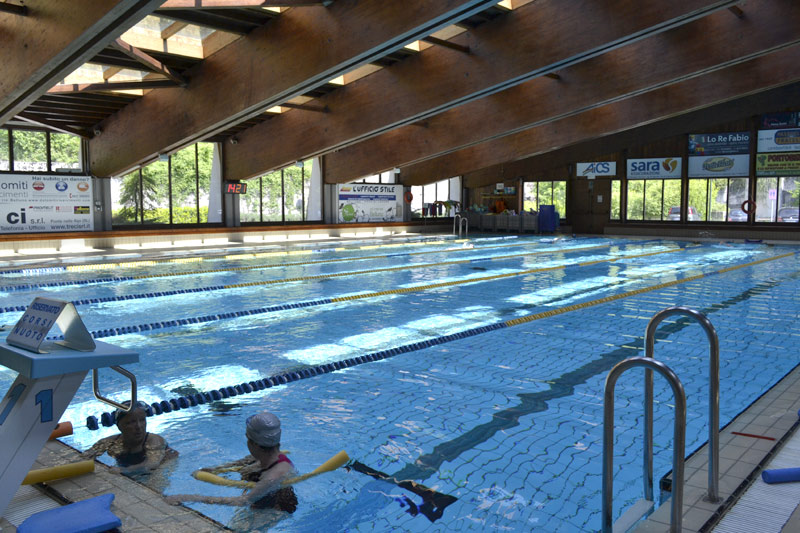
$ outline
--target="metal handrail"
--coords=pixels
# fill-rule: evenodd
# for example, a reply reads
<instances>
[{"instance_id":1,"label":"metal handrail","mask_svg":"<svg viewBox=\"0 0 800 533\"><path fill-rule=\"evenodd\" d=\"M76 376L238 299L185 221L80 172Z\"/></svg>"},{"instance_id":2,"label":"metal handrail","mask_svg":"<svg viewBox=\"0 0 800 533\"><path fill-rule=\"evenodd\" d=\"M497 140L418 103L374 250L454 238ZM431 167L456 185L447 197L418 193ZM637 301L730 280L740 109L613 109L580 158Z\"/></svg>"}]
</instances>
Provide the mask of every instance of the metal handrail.
<instances>
[{"instance_id":1,"label":"metal handrail","mask_svg":"<svg viewBox=\"0 0 800 533\"><path fill-rule=\"evenodd\" d=\"M683 385L677 376L666 364L648 357L636 357L624 360L613 367L606 378L604 394L603 462L602 501L602 533L609 533L613 531L612 513L613 509L613 465L614 421L614 391L617 380L622 373L631 368L641 366L650 371L655 370L665 377L673 391L675 406L675 419L673 427L673 486L671 508L670 533L680 533L682 525L682 515L686 413L686 400ZM644 445L652 447L652 441ZM647 492L647 482L645 478L645 492ZM652 493L652 480L650 480L650 487Z\"/></svg>"},{"instance_id":2,"label":"metal handrail","mask_svg":"<svg viewBox=\"0 0 800 533\"><path fill-rule=\"evenodd\" d=\"M92 376L93 394L98 400L128 412L136 405L137 399L137 384L135 375L120 366L111 366L110 368L128 378L131 383L131 400L128 406L105 397L100 394L98 369L93 369Z\"/></svg>"},{"instance_id":3,"label":"metal handrail","mask_svg":"<svg viewBox=\"0 0 800 533\"><path fill-rule=\"evenodd\" d=\"M712 502L720 502L718 489L719 475L719 341L715 329L707 317L698 311L685 307L669 307L653 315L646 328L645 339L645 357L653 358L655 339L655 333L658 326L667 317L675 315L682 315L692 318L702 326L708 336L710 357L709 364L709 437L709 460L707 501ZM650 500L652 496L653 460L652 438L653 418L653 382L652 371L645 370L645 418L644 431L646 447L643 467L645 479L649 479L650 493Z\"/></svg>"},{"instance_id":4,"label":"metal handrail","mask_svg":"<svg viewBox=\"0 0 800 533\"><path fill-rule=\"evenodd\" d=\"M466 216L464 212L456 213L453 219L453 235L456 235L456 228L458 228L457 234L459 238L461 237L462 223L465 230L465 236L468 235L468 221Z\"/></svg>"}]
</instances>

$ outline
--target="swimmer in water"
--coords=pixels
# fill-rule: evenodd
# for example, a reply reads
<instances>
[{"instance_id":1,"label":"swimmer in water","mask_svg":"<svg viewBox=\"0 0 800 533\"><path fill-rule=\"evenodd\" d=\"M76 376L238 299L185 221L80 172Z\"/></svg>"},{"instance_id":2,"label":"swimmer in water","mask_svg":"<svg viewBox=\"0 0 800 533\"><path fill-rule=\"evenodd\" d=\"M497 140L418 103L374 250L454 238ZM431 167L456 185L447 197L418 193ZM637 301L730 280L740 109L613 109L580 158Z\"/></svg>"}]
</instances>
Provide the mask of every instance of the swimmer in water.
<instances>
[{"instance_id":1,"label":"swimmer in water","mask_svg":"<svg viewBox=\"0 0 800 533\"><path fill-rule=\"evenodd\" d=\"M238 472L242 480L255 482L255 486L240 496L234 497L219 497L183 494L166 496L167 503L175 504L191 501L214 504L241 506L248 506L253 509L272 509L293 513L297 507L297 499L292 486L280 487L280 481L296 473L293 463L284 454L280 453L281 424L277 416L267 411L250 416L246 421L246 430L247 444L250 454L241 459L214 467L200 469L213 474L234 471Z\"/></svg>"},{"instance_id":2,"label":"swimmer in water","mask_svg":"<svg viewBox=\"0 0 800 533\"><path fill-rule=\"evenodd\" d=\"M106 453L116 461L117 466L115 470L126 475L141 474L147 474L161 466L165 462L177 457L178 453L167 445L166 441L159 435L147 432L146 411L147 405L142 402L138 402L129 412L119 408L115 414L115 421L120 434L101 439L81 456L87 459L93 459ZM126 407L131 402L125 402Z\"/></svg>"}]
</instances>

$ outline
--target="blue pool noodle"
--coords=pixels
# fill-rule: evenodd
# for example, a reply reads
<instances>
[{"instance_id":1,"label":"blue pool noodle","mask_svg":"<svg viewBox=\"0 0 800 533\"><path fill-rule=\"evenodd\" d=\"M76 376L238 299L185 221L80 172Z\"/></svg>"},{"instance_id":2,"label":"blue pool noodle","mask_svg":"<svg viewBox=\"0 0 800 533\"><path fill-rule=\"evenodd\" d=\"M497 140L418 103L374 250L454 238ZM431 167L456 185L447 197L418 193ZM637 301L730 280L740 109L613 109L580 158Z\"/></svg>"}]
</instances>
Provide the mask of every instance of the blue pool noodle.
<instances>
[{"instance_id":1,"label":"blue pool noodle","mask_svg":"<svg viewBox=\"0 0 800 533\"><path fill-rule=\"evenodd\" d=\"M762 480L766 483L770 484L792 482L800 481L800 468L786 468L782 469L763 470L762 474Z\"/></svg>"}]
</instances>

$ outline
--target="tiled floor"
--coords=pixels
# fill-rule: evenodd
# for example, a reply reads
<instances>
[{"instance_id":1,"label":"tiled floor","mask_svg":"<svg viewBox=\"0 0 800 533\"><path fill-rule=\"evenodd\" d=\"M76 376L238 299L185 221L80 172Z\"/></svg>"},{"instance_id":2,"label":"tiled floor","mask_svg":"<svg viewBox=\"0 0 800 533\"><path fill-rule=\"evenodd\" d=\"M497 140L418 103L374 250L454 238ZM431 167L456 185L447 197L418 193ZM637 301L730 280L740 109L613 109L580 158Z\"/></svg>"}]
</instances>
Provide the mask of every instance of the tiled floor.
<instances>
[{"instance_id":1,"label":"tiled floor","mask_svg":"<svg viewBox=\"0 0 800 533\"><path fill-rule=\"evenodd\" d=\"M112 493L116 496L110 510L122 520L121 532L129 533L145 533L149 532L168 533L203 532L226 531L225 527L183 506L173 506L164 502L160 494L124 476L112 472L104 465L97 461L95 472L73 478L50 482L49 486L69 501L75 502L103 494ZM46 446L35 463L33 468L41 468L74 462L80 459L77 451L57 441L51 441ZM0 531L7 533L16 532L16 528L4 519L0 518Z\"/></svg>"}]
</instances>

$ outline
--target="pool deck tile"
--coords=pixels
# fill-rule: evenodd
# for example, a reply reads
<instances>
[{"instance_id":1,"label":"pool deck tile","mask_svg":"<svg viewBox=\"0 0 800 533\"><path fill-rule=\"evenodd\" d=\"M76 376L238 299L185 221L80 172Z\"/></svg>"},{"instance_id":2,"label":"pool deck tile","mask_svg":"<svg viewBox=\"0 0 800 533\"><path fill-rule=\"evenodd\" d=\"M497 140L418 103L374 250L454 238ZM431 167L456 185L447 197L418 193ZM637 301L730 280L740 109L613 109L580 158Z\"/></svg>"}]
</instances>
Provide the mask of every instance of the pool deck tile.
<instances>
[{"instance_id":1,"label":"pool deck tile","mask_svg":"<svg viewBox=\"0 0 800 533\"><path fill-rule=\"evenodd\" d=\"M720 466L719 495L722 501L714 504L705 500L708 483L708 461L707 444L686 460L685 470L682 531L687 533L712 531L724 512L734 506L739 497L759 474L763 467L780 447L783 441L797 429L800 404L800 367L797 367L757 400L746 410L720 431ZM637 533L659 533L669 531L670 505L669 499L633 530ZM782 530L786 533L800 531L800 504ZM775 440L733 434L737 432L768 437Z\"/></svg>"},{"instance_id":2,"label":"pool deck tile","mask_svg":"<svg viewBox=\"0 0 800 533\"><path fill-rule=\"evenodd\" d=\"M122 520L121 531L125 533L133 532L140 533L150 532L171 533L229 531L225 527L186 507L169 505L163 499L162 495L147 487L122 475L115 473L104 464L96 462L94 473L46 483L48 487L62 498L72 502L76 502L102 494L113 493L115 497L110 510ZM77 461L81 458L78 451L58 441L47 442L32 468L44 468ZM0 518L0 530L4 533L15 533L17 528L4 519Z\"/></svg>"}]
</instances>

